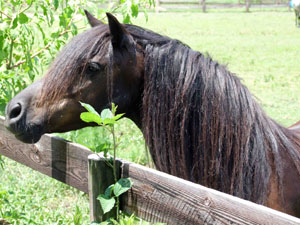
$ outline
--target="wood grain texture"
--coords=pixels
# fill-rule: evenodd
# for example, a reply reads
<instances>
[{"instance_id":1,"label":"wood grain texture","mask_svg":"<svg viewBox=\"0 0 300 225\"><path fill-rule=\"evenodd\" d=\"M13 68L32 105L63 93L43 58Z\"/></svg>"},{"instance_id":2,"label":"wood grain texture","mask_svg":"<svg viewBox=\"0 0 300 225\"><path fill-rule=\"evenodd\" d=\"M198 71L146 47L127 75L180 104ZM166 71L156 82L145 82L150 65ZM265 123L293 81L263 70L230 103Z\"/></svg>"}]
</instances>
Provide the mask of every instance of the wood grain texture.
<instances>
[{"instance_id":1,"label":"wood grain texture","mask_svg":"<svg viewBox=\"0 0 300 225\"><path fill-rule=\"evenodd\" d=\"M89 191L90 213L90 218L91 222L101 222L106 220L110 218L116 218L117 212L116 206L108 213L104 214L99 201L97 198L100 194L104 194L107 187L115 183L112 167L108 166L107 161L102 155L102 157L98 154L92 154L88 156L89 162L89 167L88 165L89 173ZM120 175L120 161L116 162L117 174L117 181Z\"/></svg>"},{"instance_id":2,"label":"wood grain texture","mask_svg":"<svg viewBox=\"0 0 300 225\"><path fill-rule=\"evenodd\" d=\"M135 164L123 162L122 177L130 177L133 182L133 188L123 197L122 204L123 210L128 213L133 213L137 216L151 222L163 222L169 225L188 224L186 225L207 224L262 224L277 225L300 224L300 219L288 215L271 209L221 192L198 185L170 175Z\"/></svg>"},{"instance_id":3,"label":"wood grain texture","mask_svg":"<svg viewBox=\"0 0 300 225\"><path fill-rule=\"evenodd\" d=\"M12 159L33 169L47 175L82 191L88 194L88 157L92 152L85 147L72 143L51 135L43 135L40 141L35 144L25 144L17 140L11 133L7 131L3 124L4 122L4 118L0 116L0 154Z\"/></svg>"}]
</instances>

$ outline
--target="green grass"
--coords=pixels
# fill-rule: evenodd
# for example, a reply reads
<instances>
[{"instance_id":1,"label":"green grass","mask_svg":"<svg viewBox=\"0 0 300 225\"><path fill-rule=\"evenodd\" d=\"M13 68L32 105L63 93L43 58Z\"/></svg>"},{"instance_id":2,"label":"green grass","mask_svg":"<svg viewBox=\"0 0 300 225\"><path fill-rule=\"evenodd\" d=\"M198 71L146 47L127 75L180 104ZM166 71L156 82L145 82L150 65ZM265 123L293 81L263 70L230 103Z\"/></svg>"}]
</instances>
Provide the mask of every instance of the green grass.
<instances>
[{"instance_id":1,"label":"green grass","mask_svg":"<svg viewBox=\"0 0 300 225\"><path fill-rule=\"evenodd\" d=\"M41 225L50 224L74 224L74 218L78 217L82 218L81 222L75 225L89 224L88 196L79 191L53 179L47 177L36 172L9 159L5 159L5 170L0 170L0 218L4 218L13 224L37 224ZM77 206L79 209L76 213Z\"/></svg>"},{"instance_id":2,"label":"green grass","mask_svg":"<svg viewBox=\"0 0 300 225\"><path fill-rule=\"evenodd\" d=\"M206 13L172 13L150 14L148 24L141 15L134 23L180 40L189 45L194 49L210 55L214 59L228 66L229 70L237 74L262 105L268 115L284 126L288 126L300 120L300 30L294 26L294 14L286 9L252 9L252 13L245 13L243 9L228 9L226 10L210 10ZM0 207L5 215L18 215L12 219L7 219L14 224L73 224L74 215L81 215L83 224L88 224L88 201L86 196L80 192L9 160L5 158L5 170L0 172ZM147 165L144 148L144 142L142 136L133 123L123 119L117 129L122 138L120 146L119 157ZM100 128L87 128L81 131L71 132L62 135L67 138L95 148L100 141L108 138L106 133ZM15 219L23 216L27 219ZM76 206L79 207L76 214Z\"/></svg>"},{"instance_id":3,"label":"green grass","mask_svg":"<svg viewBox=\"0 0 300 225\"><path fill-rule=\"evenodd\" d=\"M267 11L257 10L247 14L240 9L234 10L225 10L214 11L204 14L203 13L159 14L154 16L150 15L148 25L142 20L135 21L140 25L150 28L164 34L180 40L189 45L194 49L210 55L214 59L224 64L227 64L230 71L235 73L244 80L242 81L258 99L263 106L268 115L283 125L288 126L300 120L300 29L296 28L294 24L294 14L282 9L275 11Z\"/></svg>"}]
</instances>

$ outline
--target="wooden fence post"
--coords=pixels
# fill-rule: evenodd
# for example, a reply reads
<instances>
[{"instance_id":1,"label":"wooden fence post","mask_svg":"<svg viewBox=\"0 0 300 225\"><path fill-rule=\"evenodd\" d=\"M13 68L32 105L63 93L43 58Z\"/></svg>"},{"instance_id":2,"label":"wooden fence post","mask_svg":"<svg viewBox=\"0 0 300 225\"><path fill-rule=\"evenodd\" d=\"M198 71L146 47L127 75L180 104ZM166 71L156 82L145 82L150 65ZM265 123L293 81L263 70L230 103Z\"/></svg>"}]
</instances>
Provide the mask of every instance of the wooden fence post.
<instances>
[{"instance_id":1,"label":"wooden fence post","mask_svg":"<svg viewBox=\"0 0 300 225\"><path fill-rule=\"evenodd\" d=\"M205 12L206 12L206 1L204 0L199 0L199 5L203 6L202 7L202 11Z\"/></svg>"},{"instance_id":2,"label":"wooden fence post","mask_svg":"<svg viewBox=\"0 0 300 225\"><path fill-rule=\"evenodd\" d=\"M251 4L250 1L252 0L246 0L246 12L249 12L250 4Z\"/></svg>"},{"instance_id":3,"label":"wooden fence post","mask_svg":"<svg viewBox=\"0 0 300 225\"><path fill-rule=\"evenodd\" d=\"M99 195L104 193L107 187L114 183L115 183L113 173L113 169L107 164L106 159L98 154L92 154L88 156L88 188L89 192L90 214L90 222L100 222L104 221L109 218L116 218L116 206L108 213L104 214L103 213L99 200L96 199ZM120 163L118 160L116 163L117 171L117 176L119 180L120 174Z\"/></svg>"},{"instance_id":4,"label":"wooden fence post","mask_svg":"<svg viewBox=\"0 0 300 225\"><path fill-rule=\"evenodd\" d=\"M159 13L160 1L159 0L155 0L155 12L158 13Z\"/></svg>"}]
</instances>

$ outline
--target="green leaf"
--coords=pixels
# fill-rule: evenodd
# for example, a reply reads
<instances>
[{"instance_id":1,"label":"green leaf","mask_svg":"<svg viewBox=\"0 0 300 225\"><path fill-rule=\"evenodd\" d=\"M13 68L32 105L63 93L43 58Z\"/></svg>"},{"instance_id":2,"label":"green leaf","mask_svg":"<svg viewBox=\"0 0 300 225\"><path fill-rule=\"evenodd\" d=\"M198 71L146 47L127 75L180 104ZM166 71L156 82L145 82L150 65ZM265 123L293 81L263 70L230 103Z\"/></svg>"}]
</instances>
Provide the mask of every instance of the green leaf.
<instances>
[{"instance_id":1,"label":"green leaf","mask_svg":"<svg viewBox=\"0 0 300 225\"><path fill-rule=\"evenodd\" d=\"M100 202L100 204L102 208L104 214L108 212L113 208L115 204L115 200L114 198L110 198L102 194L97 197L97 198Z\"/></svg>"},{"instance_id":2,"label":"green leaf","mask_svg":"<svg viewBox=\"0 0 300 225\"><path fill-rule=\"evenodd\" d=\"M65 17L64 14L61 14L59 17L59 26L61 26L65 28L67 26L67 22Z\"/></svg>"},{"instance_id":3,"label":"green leaf","mask_svg":"<svg viewBox=\"0 0 300 225\"><path fill-rule=\"evenodd\" d=\"M79 207L76 205L76 209L75 214L73 217L73 221L74 225L78 225L82 224L82 214Z\"/></svg>"},{"instance_id":4,"label":"green leaf","mask_svg":"<svg viewBox=\"0 0 300 225\"><path fill-rule=\"evenodd\" d=\"M106 188L104 195L109 198L110 198L112 197L112 193L114 188L114 184L110 185L110 186Z\"/></svg>"},{"instance_id":5,"label":"green leaf","mask_svg":"<svg viewBox=\"0 0 300 225\"><path fill-rule=\"evenodd\" d=\"M109 149L108 148L106 144L102 144L98 145L95 149L96 154L97 153L102 152L104 152L104 157L105 155L105 150ZM107 154L107 151L106 152Z\"/></svg>"},{"instance_id":6,"label":"green leaf","mask_svg":"<svg viewBox=\"0 0 300 225\"><path fill-rule=\"evenodd\" d=\"M127 24L131 22L129 14L126 14L125 18L123 15L123 23Z\"/></svg>"},{"instance_id":7,"label":"green leaf","mask_svg":"<svg viewBox=\"0 0 300 225\"><path fill-rule=\"evenodd\" d=\"M59 37L60 33L60 31L56 31L52 33L51 34L51 38L55 39Z\"/></svg>"},{"instance_id":8,"label":"green leaf","mask_svg":"<svg viewBox=\"0 0 300 225\"><path fill-rule=\"evenodd\" d=\"M31 70L28 71L28 75L29 77L31 82L33 82L35 77L35 75L33 71Z\"/></svg>"},{"instance_id":9,"label":"green leaf","mask_svg":"<svg viewBox=\"0 0 300 225\"><path fill-rule=\"evenodd\" d=\"M96 110L90 105L85 103L80 102L80 103L88 112L98 115L100 118L100 116Z\"/></svg>"},{"instance_id":10,"label":"green leaf","mask_svg":"<svg viewBox=\"0 0 300 225\"><path fill-rule=\"evenodd\" d=\"M74 13L74 9L72 7L68 6L63 10L67 13L66 14L67 18L72 18L72 14Z\"/></svg>"},{"instance_id":11,"label":"green leaf","mask_svg":"<svg viewBox=\"0 0 300 225\"><path fill-rule=\"evenodd\" d=\"M99 152L103 152L104 153L104 157L107 157L108 150L110 149L110 143L107 141L104 142L100 144L96 147L94 152L99 153Z\"/></svg>"},{"instance_id":12,"label":"green leaf","mask_svg":"<svg viewBox=\"0 0 300 225\"><path fill-rule=\"evenodd\" d=\"M130 178L121 178L114 186L114 187L113 191L115 196L117 197L129 190L132 186L133 183L132 182Z\"/></svg>"},{"instance_id":13,"label":"green leaf","mask_svg":"<svg viewBox=\"0 0 300 225\"><path fill-rule=\"evenodd\" d=\"M56 11L59 5L59 0L54 0L54 7Z\"/></svg>"},{"instance_id":14,"label":"green leaf","mask_svg":"<svg viewBox=\"0 0 300 225\"><path fill-rule=\"evenodd\" d=\"M112 105L111 109L112 107L112 110L111 110L114 115L115 115L118 107L119 106L115 105L116 104L112 102L111 106Z\"/></svg>"},{"instance_id":15,"label":"green leaf","mask_svg":"<svg viewBox=\"0 0 300 225\"><path fill-rule=\"evenodd\" d=\"M123 114L118 114L112 118L115 120L115 121L121 118L125 113L121 113Z\"/></svg>"},{"instance_id":16,"label":"green leaf","mask_svg":"<svg viewBox=\"0 0 300 225\"><path fill-rule=\"evenodd\" d=\"M11 29L15 29L17 27L18 23L18 17L15 17L12 23L12 25Z\"/></svg>"},{"instance_id":17,"label":"green leaf","mask_svg":"<svg viewBox=\"0 0 300 225\"><path fill-rule=\"evenodd\" d=\"M19 16L19 20L20 24L24 24L27 23L29 19L28 18L26 14L24 13L20 13Z\"/></svg>"},{"instance_id":18,"label":"green leaf","mask_svg":"<svg viewBox=\"0 0 300 225\"><path fill-rule=\"evenodd\" d=\"M45 32L44 31L38 22L36 22L36 24L39 30L42 34L43 39L45 39Z\"/></svg>"},{"instance_id":19,"label":"green leaf","mask_svg":"<svg viewBox=\"0 0 300 225\"><path fill-rule=\"evenodd\" d=\"M74 36L78 34L78 30L77 26L73 23L71 25L73 29L72 29L71 33L72 31L72 35L74 35Z\"/></svg>"},{"instance_id":20,"label":"green leaf","mask_svg":"<svg viewBox=\"0 0 300 225\"><path fill-rule=\"evenodd\" d=\"M113 115L111 111L109 110L111 109L106 109L102 110L100 117L103 119L112 119L113 117Z\"/></svg>"},{"instance_id":21,"label":"green leaf","mask_svg":"<svg viewBox=\"0 0 300 225\"><path fill-rule=\"evenodd\" d=\"M132 13L131 14L133 17L137 17L139 12L139 9L137 4L132 4L131 7Z\"/></svg>"},{"instance_id":22,"label":"green leaf","mask_svg":"<svg viewBox=\"0 0 300 225\"><path fill-rule=\"evenodd\" d=\"M105 118L107 119L103 119L102 121L103 125L111 125L116 123L117 122L113 119Z\"/></svg>"},{"instance_id":23,"label":"green leaf","mask_svg":"<svg viewBox=\"0 0 300 225\"><path fill-rule=\"evenodd\" d=\"M46 12L48 11L46 7L42 4L39 6L41 7L43 11L43 14L46 18L48 13Z\"/></svg>"},{"instance_id":24,"label":"green leaf","mask_svg":"<svg viewBox=\"0 0 300 225\"><path fill-rule=\"evenodd\" d=\"M53 25L53 23L55 20L54 16L52 11L50 9L49 13L50 19L50 24Z\"/></svg>"},{"instance_id":25,"label":"green leaf","mask_svg":"<svg viewBox=\"0 0 300 225\"><path fill-rule=\"evenodd\" d=\"M89 112L84 112L80 114L81 121L82 119L83 121L88 123L93 122L98 123L96 124L100 125L102 121L100 117L98 117L100 116L93 113Z\"/></svg>"},{"instance_id":26,"label":"green leaf","mask_svg":"<svg viewBox=\"0 0 300 225\"><path fill-rule=\"evenodd\" d=\"M124 114L119 114L111 118L107 118L103 119L103 117L100 117L104 120L101 122L105 125L110 125L115 124L117 120L121 118Z\"/></svg>"}]
</instances>

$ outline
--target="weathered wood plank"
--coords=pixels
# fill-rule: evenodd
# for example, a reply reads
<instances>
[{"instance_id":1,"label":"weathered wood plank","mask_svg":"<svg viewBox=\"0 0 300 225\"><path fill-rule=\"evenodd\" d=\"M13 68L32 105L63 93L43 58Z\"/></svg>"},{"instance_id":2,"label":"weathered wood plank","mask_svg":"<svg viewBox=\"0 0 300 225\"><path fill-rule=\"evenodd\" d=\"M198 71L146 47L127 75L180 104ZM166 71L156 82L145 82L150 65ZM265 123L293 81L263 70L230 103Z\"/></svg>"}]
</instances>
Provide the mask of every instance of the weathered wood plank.
<instances>
[{"instance_id":1,"label":"weathered wood plank","mask_svg":"<svg viewBox=\"0 0 300 225\"><path fill-rule=\"evenodd\" d=\"M199 4L199 0L159 0L159 3L162 4Z\"/></svg>"},{"instance_id":2,"label":"weathered wood plank","mask_svg":"<svg viewBox=\"0 0 300 225\"><path fill-rule=\"evenodd\" d=\"M205 1L206 9L212 9L231 8L244 8L246 4L241 4L223 3L217 3L213 2ZM199 9L199 3L198 5L194 4L184 5L186 4L171 5L173 4L162 4L161 2L160 7L166 10L179 9ZM251 4L251 8L283 8L288 7L287 4L282 3L276 4L271 4L265 3L267 4Z\"/></svg>"},{"instance_id":3,"label":"weathered wood plank","mask_svg":"<svg viewBox=\"0 0 300 225\"><path fill-rule=\"evenodd\" d=\"M89 168L88 166L89 172L89 191L90 213L90 218L91 222L101 222L106 220L110 218L117 218L117 210L115 206L109 213L104 214L99 201L97 198L100 194L104 194L107 187L115 183L112 167L108 165L106 160L102 155L102 157L98 154L91 154L88 158ZM120 176L120 161L116 161L117 172L117 181Z\"/></svg>"},{"instance_id":4,"label":"weathered wood plank","mask_svg":"<svg viewBox=\"0 0 300 225\"><path fill-rule=\"evenodd\" d=\"M0 218L0 225L12 225L4 219Z\"/></svg>"},{"instance_id":5,"label":"weathered wood plank","mask_svg":"<svg viewBox=\"0 0 300 225\"><path fill-rule=\"evenodd\" d=\"M264 224L277 225L300 224L300 219L288 215L254 203L211 189L184 180L170 175L135 164L123 162L122 176L131 178L133 182L133 188L123 197L122 204L123 210L128 213L133 213L137 216L151 222L164 222L169 225L188 224L192 225L199 224Z\"/></svg>"},{"instance_id":6,"label":"weathered wood plank","mask_svg":"<svg viewBox=\"0 0 300 225\"><path fill-rule=\"evenodd\" d=\"M0 154L10 158L33 169L74 187L88 194L88 157L92 152L85 147L72 143L51 135L44 135L38 143L34 144L25 144L17 140L13 135L8 132L4 126L4 118L0 116Z\"/></svg>"}]
</instances>

